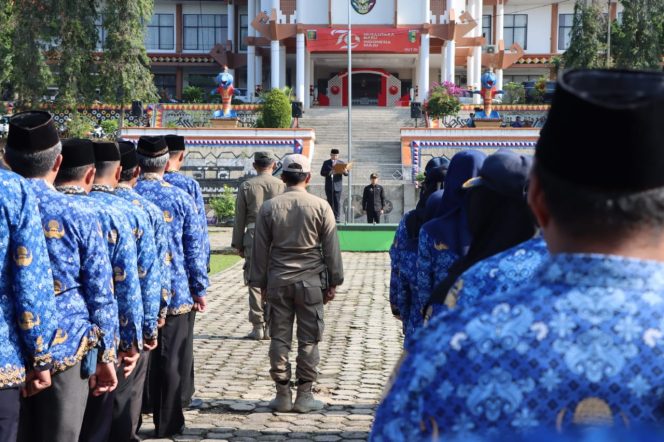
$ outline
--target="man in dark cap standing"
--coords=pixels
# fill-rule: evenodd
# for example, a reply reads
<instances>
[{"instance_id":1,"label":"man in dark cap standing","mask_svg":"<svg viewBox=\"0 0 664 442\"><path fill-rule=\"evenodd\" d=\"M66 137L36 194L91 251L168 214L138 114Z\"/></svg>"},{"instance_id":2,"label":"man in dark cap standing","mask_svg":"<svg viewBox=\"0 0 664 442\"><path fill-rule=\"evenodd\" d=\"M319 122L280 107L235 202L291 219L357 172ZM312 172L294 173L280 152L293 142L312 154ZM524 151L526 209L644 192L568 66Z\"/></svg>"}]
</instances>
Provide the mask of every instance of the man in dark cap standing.
<instances>
[{"instance_id":1,"label":"man in dark cap standing","mask_svg":"<svg viewBox=\"0 0 664 442\"><path fill-rule=\"evenodd\" d=\"M288 187L286 191L263 204L257 218L254 246L252 252L251 285L260 289L270 308L270 374L275 383L277 395L269 407L280 412L294 411L303 413L322 409L325 404L313 398L312 385L317 379L319 358L318 343L322 338L324 305L334 299L337 286L343 284L343 266L333 213L325 201L308 193L306 188L311 178L310 161L303 155L293 154L284 157L282 179ZM289 354L291 348L294 317L297 321L298 352L296 374L298 380L297 397L293 404L290 381L292 375Z\"/></svg>"},{"instance_id":2,"label":"man in dark cap standing","mask_svg":"<svg viewBox=\"0 0 664 442\"><path fill-rule=\"evenodd\" d=\"M336 222L340 222L340 215L341 211L340 204L341 196L343 189L343 176L348 176L349 173L346 167L341 174L336 166L345 164L339 160L339 149L332 149L330 159L325 161L322 166L320 174L325 178L325 190L327 200L333 210Z\"/></svg>"},{"instance_id":3,"label":"man in dark cap standing","mask_svg":"<svg viewBox=\"0 0 664 442\"><path fill-rule=\"evenodd\" d=\"M134 207L144 212L150 222L153 231L157 257L155 261L157 274L160 275L159 284L160 291L158 328L164 325L171 292L171 269L170 265L169 232L160 208L134 190L140 173L140 169L135 145L128 141L118 141L121 157L121 164L122 170L116 190L116 195L128 202ZM148 373L155 370L159 363L158 352L148 352L142 352L133 375L134 379L131 391L130 413L131 417L131 441L141 440L137 434L140 423L141 411L152 413L152 395L150 385L150 379L155 380L155 376L149 377ZM111 431L111 440L115 440L114 436L119 434L118 439L124 439L125 430L125 415L121 406L116 402L119 410L114 409L114 415L118 410L123 416L119 423L114 416L114 424ZM145 230L144 236L149 233Z\"/></svg>"},{"instance_id":4,"label":"man in dark cap standing","mask_svg":"<svg viewBox=\"0 0 664 442\"><path fill-rule=\"evenodd\" d=\"M611 430L657 426L661 412L661 388L664 303L664 152L661 145L664 134L664 73L592 71L565 72L558 82L551 109L538 144L527 198L551 253L527 283L432 321L420 340L412 345L390 392L378 410L372 436L374 440L402 437L420 440L434 435L446 439L468 439L499 434L504 440L537 428L569 433L577 426L611 426ZM618 127L618 131L586 130L590 127Z\"/></svg>"},{"instance_id":5,"label":"man in dark cap standing","mask_svg":"<svg viewBox=\"0 0 664 442\"><path fill-rule=\"evenodd\" d=\"M372 224L380 224L380 218L384 212L385 203L384 188L378 184L378 176L375 172L370 175L370 185L366 186L363 191L362 207L367 216L367 223Z\"/></svg>"},{"instance_id":6,"label":"man in dark cap standing","mask_svg":"<svg viewBox=\"0 0 664 442\"><path fill-rule=\"evenodd\" d=\"M185 137L176 135L166 135L164 138L168 146L169 152L169 159L164 177L164 181L183 190L192 197L195 203L200 223L201 241L207 261L207 267L209 272L210 246L205 205L200 186L196 180L179 172L185 160ZM196 313L193 309L189 314L189 330L186 355L183 359L183 370L182 402L185 407L190 405L195 390L194 375L193 339Z\"/></svg>"},{"instance_id":7,"label":"man in dark cap standing","mask_svg":"<svg viewBox=\"0 0 664 442\"><path fill-rule=\"evenodd\" d=\"M106 246L106 250L113 270L113 284L118 306L118 319L120 337L118 358L121 362L118 374L127 378L135 366L138 356L138 348L142 348L143 308L138 273L136 245L131 227L123 213L115 207L89 195L96 176L95 161L102 163L119 159L119 152L114 144L95 151L92 141L85 139L69 139L62 142L62 163L55 181L57 190L86 205L96 214ZM110 432L115 391L98 396L89 396L80 437L81 441L102 441L107 439Z\"/></svg>"},{"instance_id":8,"label":"man in dark cap standing","mask_svg":"<svg viewBox=\"0 0 664 442\"><path fill-rule=\"evenodd\" d=\"M201 239L200 223L193 199L182 190L167 183L163 178L169 158L168 147L163 137L143 137L139 138L137 153L140 167L143 173L136 186L136 191L155 204L162 210L163 218L168 227L169 234L172 296L167 310L166 325L160 330L159 343L155 356L158 360L155 369L149 374L155 376L153 395L154 421L157 437L167 437L179 433L185 424L182 409L182 386L183 373L188 373L183 368L183 362L186 358L186 345L189 333L189 314L193 309L203 313L207 305L205 296L208 285L206 255Z\"/></svg>"},{"instance_id":9,"label":"man in dark cap standing","mask_svg":"<svg viewBox=\"0 0 664 442\"><path fill-rule=\"evenodd\" d=\"M141 207L119 196L116 189L119 183L121 173L120 152L115 142L93 142L96 172L90 196L106 206L115 208L124 215L133 234L137 253L137 267L143 310L142 332L143 346L137 349L141 352L149 352L157 347L157 324L161 294L161 267L158 259L153 228L147 214ZM138 417L132 422L131 409L140 409L141 396L133 397L134 389L142 392L145 372L142 366L141 374L133 371L127 376L123 370L118 370L118 387L114 393L112 421L109 440L130 440L133 429L138 423ZM135 389L134 382L139 382L140 387ZM143 363L146 356L142 353Z\"/></svg>"},{"instance_id":10,"label":"man in dark cap standing","mask_svg":"<svg viewBox=\"0 0 664 442\"><path fill-rule=\"evenodd\" d=\"M244 269L245 284L248 284L250 274L252 249L257 215L259 210L263 203L284 192L285 188L283 181L271 176L276 162L268 152L257 152L254 156L253 166L259 175L242 183L239 187L236 202L234 227L233 228L232 245L245 260ZM264 313L264 308L259 288L249 286L249 320L254 328L247 337L254 340L269 339L266 319Z\"/></svg>"},{"instance_id":11,"label":"man in dark cap standing","mask_svg":"<svg viewBox=\"0 0 664 442\"><path fill-rule=\"evenodd\" d=\"M52 186L62 161L61 151L62 147L52 117L47 112L26 112L15 115L11 120L5 158L14 171L29 179L37 198L51 266L55 294L57 331L51 341L52 369L52 387L39 394L24 401L20 433L20 440L69 442L78 440L90 387L96 396L115 390L117 383L115 370L118 311L112 288L113 273L104 242L100 234L96 215L81 201L57 192ZM81 152L78 162L85 163L93 156L91 151ZM25 317L35 323L39 318Z\"/></svg>"}]
</instances>

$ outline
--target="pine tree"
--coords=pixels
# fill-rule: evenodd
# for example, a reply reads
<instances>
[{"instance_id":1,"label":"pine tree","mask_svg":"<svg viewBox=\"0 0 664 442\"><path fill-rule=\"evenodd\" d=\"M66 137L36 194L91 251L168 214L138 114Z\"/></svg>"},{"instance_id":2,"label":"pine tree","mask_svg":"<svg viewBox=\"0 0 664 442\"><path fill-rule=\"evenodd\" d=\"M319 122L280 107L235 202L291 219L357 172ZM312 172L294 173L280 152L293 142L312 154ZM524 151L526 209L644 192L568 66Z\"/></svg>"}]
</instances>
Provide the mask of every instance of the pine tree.
<instances>
[{"instance_id":1,"label":"pine tree","mask_svg":"<svg viewBox=\"0 0 664 442\"><path fill-rule=\"evenodd\" d=\"M570 45L563 56L563 63L565 68L597 68L605 66L605 60L603 54L606 47L604 43L606 32L606 21L599 6L595 4L589 4L584 0L577 0L575 4L573 26L571 32L571 38Z\"/></svg>"},{"instance_id":2,"label":"pine tree","mask_svg":"<svg viewBox=\"0 0 664 442\"><path fill-rule=\"evenodd\" d=\"M150 67L150 63L144 44L146 25L151 19L153 8L153 0L106 0L103 11L104 25L107 32L105 48L99 70L101 92L106 101L125 105L133 100L141 100L146 101L155 100L157 96Z\"/></svg>"},{"instance_id":3,"label":"pine tree","mask_svg":"<svg viewBox=\"0 0 664 442\"><path fill-rule=\"evenodd\" d=\"M0 0L0 90L2 89L2 85L8 81L11 74L12 40L14 27L13 12L13 1L7 0Z\"/></svg>"},{"instance_id":4,"label":"pine tree","mask_svg":"<svg viewBox=\"0 0 664 442\"><path fill-rule=\"evenodd\" d=\"M618 27L612 50L615 58L615 63L617 68L632 69L659 70L664 46L664 7L661 2L649 0L621 0L624 8L622 22Z\"/></svg>"}]
</instances>

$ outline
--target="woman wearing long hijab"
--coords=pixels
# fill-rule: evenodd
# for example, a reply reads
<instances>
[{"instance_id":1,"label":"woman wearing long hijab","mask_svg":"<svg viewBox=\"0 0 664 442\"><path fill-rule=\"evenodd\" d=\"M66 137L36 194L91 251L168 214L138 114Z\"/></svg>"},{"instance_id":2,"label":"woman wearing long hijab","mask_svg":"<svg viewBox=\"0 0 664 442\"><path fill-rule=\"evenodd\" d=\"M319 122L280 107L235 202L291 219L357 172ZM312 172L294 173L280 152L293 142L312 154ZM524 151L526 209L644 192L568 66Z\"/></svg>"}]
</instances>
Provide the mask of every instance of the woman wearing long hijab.
<instances>
[{"instance_id":1,"label":"woman wearing long hijab","mask_svg":"<svg viewBox=\"0 0 664 442\"><path fill-rule=\"evenodd\" d=\"M409 322L411 317L410 308L416 288L416 263L419 228L434 215L442 197L444 180L449 160L442 158L434 158L428 162L425 168L425 179L420 194L420 199L415 210L410 211L404 215L397 229L393 243L390 249L391 267L390 290L390 301L393 314L403 321L403 332L407 336L411 333L412 327Z\"/></svg>"},{"instance_id":2,"label":"woman wearing long hijab","mask_svg":"<svg viewBox=\"0 0 664 442\"><path fill-rule=\"evenodd\" d=\"M453 265L444 281L434 291L431 300L434 317L444 304L449 308L472 306L478 299L490 296L496 292L502 293L528 280L548 253L545 242L537 233L535 223L526 200L526 190L532 162L531 157L521 156L509 151L500 151L487 158L478 178L468 182L465 186L468 190L468 206L469 226L473 239L469 252Z\"/></svg>"},{"instance_id":3,"label":"woman wearing long hijab","mask_svg":"<svg viewBox=\"0 0 664 442\"><path fill-rule=\"evenodd\" d=\"M486 157L484 153L474 150L458 152L451 160L445 181L445 190L439 208L439 216L425 223L420 230L419 235L416 267L417 289L413 299L410 311L412 325L415 330L419 329L423 324L423 308L430 298L433 290L447 275L448 270L457 259L466 254L471 242L471 236L467 223L467 215L464 200L463 184L470 179L476 177Z\"/></svg>"}]
</instances>

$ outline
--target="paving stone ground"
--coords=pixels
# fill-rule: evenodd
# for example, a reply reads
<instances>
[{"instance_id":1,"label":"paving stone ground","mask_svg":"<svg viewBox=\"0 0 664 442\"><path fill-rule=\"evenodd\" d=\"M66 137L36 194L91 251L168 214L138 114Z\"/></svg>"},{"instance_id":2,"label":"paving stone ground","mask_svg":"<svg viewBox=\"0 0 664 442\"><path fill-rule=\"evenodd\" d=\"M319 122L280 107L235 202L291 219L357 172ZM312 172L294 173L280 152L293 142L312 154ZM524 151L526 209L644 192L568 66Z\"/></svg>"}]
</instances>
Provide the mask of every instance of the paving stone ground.
<instances>
[{"instance_id":1,"label":"paving stone ground","mask_svg":"<svg viewBox=\"0 0 664 442\"><path fill-rule=\"evenodd\" d=\"M209 312L197 317L195 343L196 396L204 401L204 409L186 411L186 429L183 435L174 437L175 441L221 440L238 441L300 440L331 441L367 440L375 409L394 366L401 354L402 340L399 323L391 316L388 298L389 276L389 257L387 253L344 253L345 284L338 290L337 298L326 307L324 340L320 344L321 362L316 396L328 405L320 412L307 414L273 413L267 406L274 394L274 385L269 376L268 341L253 341L242 338L251 330L247 317L247 294L242 282L241 263L213 277L209 294ZM152 434L151 417L145 415L144 438ZM295 371L295 352L291 352L291 362Z\"/></svg>"}]
</instances>

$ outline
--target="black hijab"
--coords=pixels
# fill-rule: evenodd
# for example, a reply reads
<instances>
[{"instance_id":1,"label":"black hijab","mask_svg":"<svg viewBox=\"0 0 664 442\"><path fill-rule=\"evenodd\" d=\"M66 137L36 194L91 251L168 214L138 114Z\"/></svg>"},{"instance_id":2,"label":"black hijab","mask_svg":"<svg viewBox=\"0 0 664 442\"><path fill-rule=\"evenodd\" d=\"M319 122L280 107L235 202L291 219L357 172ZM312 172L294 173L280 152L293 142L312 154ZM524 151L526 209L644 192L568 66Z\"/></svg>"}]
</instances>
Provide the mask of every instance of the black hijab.
<instances>
[{"instance_id":1,"label":"black hijab","mask_svg":"<svg viewBox=\"0 0 664 442\"><path fill-rule=\"evenodd\" d=\"M435 157L428 162L425 168L425 176L420 193L420 197L413 214L406 219L406 228L409 238L416 238L419 234L420 227L432 218L431 210L427 211L427 201L435 193L444 187L445 180L450 161L443 157Z\"/></svg>"},{"instance_id":2,"label":"black hijab","mask_svg":"<svg viewBox=\"0 0 664 442\"><path fill-rule=\"evenodd\" d=\"M531 163L530 157L519 156L509 151L501 151L487 158L480 172L480 177L465 184L468 194L466 201L468 217L468 226L473 238L468 253L459 259L450 267L447 277L434 289L429 304L443 304L448 292L453 286L460 275L476 263L508 249L533 237L536 232L535 223L527 203L525 195Z\"/></svg>"}]
</instances>

